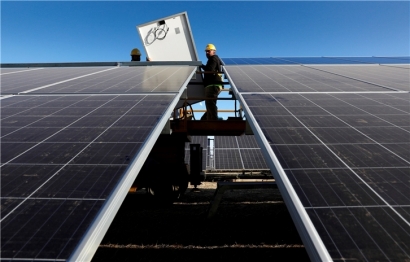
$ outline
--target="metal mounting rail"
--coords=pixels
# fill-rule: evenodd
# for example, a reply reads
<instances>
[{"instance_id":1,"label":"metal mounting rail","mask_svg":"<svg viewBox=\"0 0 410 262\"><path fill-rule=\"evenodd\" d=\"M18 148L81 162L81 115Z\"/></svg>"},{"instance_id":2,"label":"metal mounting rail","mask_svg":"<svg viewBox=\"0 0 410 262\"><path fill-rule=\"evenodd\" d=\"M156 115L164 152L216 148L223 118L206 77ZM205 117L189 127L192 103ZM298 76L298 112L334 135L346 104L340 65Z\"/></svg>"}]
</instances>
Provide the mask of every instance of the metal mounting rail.
<instances>
[{"instance_id":1,"label":"metal mounting rail","mask_svg":"<svg viewBox=\"0 0 410 262\"><path fill-rule=\"evenodd\" d=\"M147 61L149 62L143 61L134 61L130 62L66 62L58 63L60 62L52 63L1 63L0 68L20 68L43 67L97 67L104 66L108 67L113 66L153 66L168 65L166 66L174 65L178 66L182 65L193 66L198 66L202 65L202 61Z\"/></svg>"},{"instance_id":2,"label":"metal mounting rail","mask_svg":"<svg viewBox=\"0 0 410 262\"><path fill-rule=\"evenodd\" d=\"M175 120L171 121L171 127L173 132L180 133L186 133L190 135L199 136L211 135L226 136L240 136L244 134L248 133L246 121L241 119L225 120L190 120L183 119L179 120Z\"/></svg>"}]
</instances>

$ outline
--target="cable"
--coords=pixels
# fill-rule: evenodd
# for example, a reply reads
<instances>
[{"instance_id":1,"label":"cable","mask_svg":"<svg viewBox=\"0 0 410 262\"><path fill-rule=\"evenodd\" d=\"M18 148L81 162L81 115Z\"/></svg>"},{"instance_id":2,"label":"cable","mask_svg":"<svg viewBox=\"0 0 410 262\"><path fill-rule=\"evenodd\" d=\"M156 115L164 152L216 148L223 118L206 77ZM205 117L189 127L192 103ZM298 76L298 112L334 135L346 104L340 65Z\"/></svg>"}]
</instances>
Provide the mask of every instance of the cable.
<instances>
[{"instance_id":1,"label":"cable","mask_svg":"<svg viewBox=\"0 0 410 262\"><path fill-rule=\"evenodd\" d=\"M165 39L166 36L169 30L169 28L165 23L163 24L159 27L157 29L155 32L156 39L161 40ZM159 36L163 33L165 35L162 37ZM162 29L161 27L162 25Z\"/></svg>"},{"instance_id":2,"label":"cable","mask_svg":"<svg viewBox=\"0 0 410 262\"><path fill-rule=\"evenodd\" d=\"M193 121L194 120L196 120L195 117L193 109L191 104L188 104L191 110L192 114Z\"/></svg>"},{"instance_id":3,"label":"cable","mask_svg":"<svg viewBox=\"0 0 410 262\"><path fill-rule=\"evenodd\" d=\"M152 27L145 38L145 42L147 46L151 45L156 39L156 35L155 34L156 30L155 26L153 29ZM149 39L151 35L152 35L151 39Z\"/></svg>"},{"instance_id":4,"label":"cable","mask_svg":"<svg viewBox=\"0 0 410 262\"><path fill-rule=\"evenodd\" d=\"M166 37L169 30L169 28L165 23L163 24L162 24L158 27L154 27L150 30L145 38L145 42L147 46L151 45L156 40L162 40Z\"/></svg>"}]
</instances>

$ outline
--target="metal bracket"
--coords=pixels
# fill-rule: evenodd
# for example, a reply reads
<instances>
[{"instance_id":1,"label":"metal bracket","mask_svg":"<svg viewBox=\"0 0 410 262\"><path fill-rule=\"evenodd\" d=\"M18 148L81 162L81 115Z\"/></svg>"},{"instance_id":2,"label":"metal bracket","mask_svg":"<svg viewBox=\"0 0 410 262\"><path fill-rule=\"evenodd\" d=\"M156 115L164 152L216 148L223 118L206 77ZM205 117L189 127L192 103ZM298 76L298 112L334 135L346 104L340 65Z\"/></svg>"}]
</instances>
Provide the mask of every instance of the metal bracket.
<instances>
[{"instance_id":1,"label":"metal bracket","mask_svg":"<svg viewBox=\"0 0 410 262\"><path fill-rule=\"evenodd\" d=\"M170 123L170 119L168 119L168 120L165 124L163 130L161 131L161 135L171 135L172 133L171 125Z\"/></svg>"}]
</instances>

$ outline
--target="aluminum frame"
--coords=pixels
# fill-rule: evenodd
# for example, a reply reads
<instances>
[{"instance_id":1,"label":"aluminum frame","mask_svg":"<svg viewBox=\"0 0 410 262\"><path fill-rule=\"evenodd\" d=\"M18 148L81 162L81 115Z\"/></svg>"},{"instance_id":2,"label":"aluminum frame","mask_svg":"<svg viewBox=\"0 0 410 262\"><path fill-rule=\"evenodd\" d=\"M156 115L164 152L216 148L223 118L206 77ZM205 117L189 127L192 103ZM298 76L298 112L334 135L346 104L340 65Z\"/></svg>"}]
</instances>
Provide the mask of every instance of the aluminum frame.
<instances>
[{"instance_id":1,"label":"aluminum frame","mask_svg":"<svg viewBox=\"0 0 410 262\"><path fill-rule=\"evenodd\" d=\"M79 62L57 63L1 63L0 68L22 68L45 67L98 67L103 66L107 67L132 66L167 65L177 65L198 66L202 65L202 61L140 61L133 61L131 62Z\"/></svg>"}]
</instances>

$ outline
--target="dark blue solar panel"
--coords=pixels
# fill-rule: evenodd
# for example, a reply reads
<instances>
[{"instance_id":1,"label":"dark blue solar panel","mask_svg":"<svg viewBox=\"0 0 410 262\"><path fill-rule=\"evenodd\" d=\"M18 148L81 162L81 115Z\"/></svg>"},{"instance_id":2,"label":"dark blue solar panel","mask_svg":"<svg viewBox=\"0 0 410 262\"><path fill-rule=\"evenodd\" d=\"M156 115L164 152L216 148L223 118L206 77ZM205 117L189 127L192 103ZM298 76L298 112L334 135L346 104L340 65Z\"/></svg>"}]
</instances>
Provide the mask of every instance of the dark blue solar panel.
<instances>
[{"instance_id":1,"label":"dark blue solar panel","mask_svg":"<svg viewBox=\"0 0 410 262\"><path fill-rule=\"evenodd\" d=\"M318 65L313 68L313 66L278 66L270 65L260 66L254 65L242 66L235 66L231 65L225 67L225 72L232 78L237 89L241 92L324 92L369 91L384 91L387 89L361 81L344 77L344 72L339 75L335 75L325 71L329 66ZM351 71L358 72L353 64L351 67L345 66L341 66L344 69L353 67ZM388 78L389 84L400 80L396 77L395 79ZM257 85L252 79L258 79ZM362 69L360 76L364 75ZM393 77L399 75L393 73ZM405 70L399 68L400 72ZM374 67L367 65L365 67ZM341 68L336 66L332 67Z\"/></svg>"},{"instance_id":2,"label":"dark blue solar panel","mask_svg":"<svg viewBox=\"0 0 410 262\"><path fill-rule=\"evenodd\" d=\"M65 261L69 257L71 252L82 238L83 232L93 223L93 219L98 212L104 202L97 199L69 199L32 198L21 204L21 206L10 215L7 220L2 222L2 234L1 235L2 243L1 261ZM2 199L2 206L16 205L17 199ZM35 215L36 219L29 221ZM5 228L9 230L3 230Z\"/></svg>"},{"instance_id":3,"label":"dark blue solar panel","mask_svg":"<svg viewBox=\"0 0 410 262\"><path fill-rule=\"evenodd\" d=\"M409 64L410 62L410 57L332 57L332 59L338 59L343 60L349 63L361 62L365 63L382 64Z\"/></svg>"},{"instance_id":4,"label":"dark blue solar panel","mask_svg":"<svg viewBox=\"0 0 410 262\"><path fill-rule=\"evenodd\" d=\"M369 63L378 64L410 64L410 57L402 57L277 57L255 58L222 58L225 65L275 65L298 64L365 64Z\"/></svg>"},{"instance_id":5,"label":"dark blue solar panel","mask_svg":"<svg viewBox=\"0 0 410 262\"><path fill-rule=\"evenodd\" d=\"M161 128L170 112L170 104L175 101L176 94L163 95L159 93L169 91L178 92L196 69L196 67L126 68L112 68L119 74L111 74L101 68L56 68L21 71L7 75L7 89L10 93L39 89L44 93L59 92L80 92L88 90L90 94L76 95L17 95L1 100L1 152L0 156L1 176L1 260L26 261L64 261L68 260L89 261L104 233L99 225L110 222L126 192L117 188L128 189L135 176L127 181L130 168L136 170L142 166L144 160L140 156L148 153ZM96 95L110 87L121 94L111 95ZM150 90L148 94L121 95L129 90L136 93ZM114 211L101 211L103 206ZM142 70L147 74L137 75ZM47 86L52 90L46 92Z\"/></svg>"},{"instance_id":6,"label":"dark blue solar panel","mask_svg":"<svg viewBox=\"0 0 410 262\"><path fill-rule=\"evenodd\" d=\"M277 59L290 62L301 64L360 64L363 62L358 62L342 60L330 58L322 57L277 57Z\"/></svg>"},{"instance_id":7,"label":"dark blue solar panel","mask_svg":"<svg viewBox=\"0 0 410 262\"><path fill-rule=\"evenodd\" d=\"M33 68L24 70L22 69L2 69L2 75L1 80L2 84L1 93L4 94L16 93L30 90L36 88L48 86L52 84L65 82L70 79L73 80L87 76L94 77L104 72L116 69L116 67L93 67L89 68L85 67L77 68L78 67L68 68L61 68ZM13 70L14 73L7 73L8 70Z\"/></svg>"},{"instance_id":8,"label":"dark blue solar panel","mask_svg":"<svg viewBox=\"0 0 410 262\"><path fill-rule=\"evenodd\" d=\"M403 127L410 125L408 93L368 93L337 94L315 93L306 94L254 95L242 94L244 100L262 131L285 173L321 238L332 259L338 261L341 257L359 261L373 261L377 260L402 261L409 258L407 244L410 240L408 207L410 199L408 195L409 186L407 182L410 176L409 131ZM253 78L256 86L262 79ZM359 73L363 66L356 66ZM407 109L402 106L407 104Z\"/></svg>"},{"instance_id":9,"label":"dark blue solar panel","mask_svg":"<svg viewBox=\"0 0 410 262\"><path fill-rule=\"evenodd\" d=\"M181 86L180 85L195 68L191 66L150 66L148 67L124 67L102 68L49 68L30 71L23 71L18 73L2 75L2 94L13 94L21 92L44 93L112 93L118 94L127 93L154 92L177 92Z\"/></svg>"},{"instance_id":10,"label":"dark blue solar panel","mask_svg":"<svg viewBox=\"0 0 410 262\"><path fill-rule=\"evenodd\" d=\"M293 62L282 60L281 60L269 57L265 57L267 58L222 58L223 61L225 65L252 65L265 64L269 64L273 65L275 64L279 65L290 64L296 64Z\"/></svg>"},{"instance_id":11,"label":"dark blue solar panel","mask_svg":"<svg viewBox=\"0 0 410 262\"><path fill-rule=\"evenodd\" d=\"M225 170L227 169L232 170L257 170L268 169L267 165L264 159L256 140L253 135L247 135L243 136L215 136L215 170Z\"/></svg>"}]
</instances>

